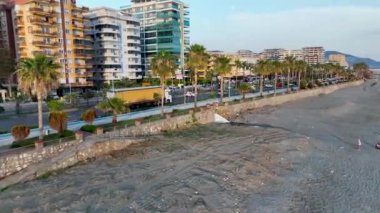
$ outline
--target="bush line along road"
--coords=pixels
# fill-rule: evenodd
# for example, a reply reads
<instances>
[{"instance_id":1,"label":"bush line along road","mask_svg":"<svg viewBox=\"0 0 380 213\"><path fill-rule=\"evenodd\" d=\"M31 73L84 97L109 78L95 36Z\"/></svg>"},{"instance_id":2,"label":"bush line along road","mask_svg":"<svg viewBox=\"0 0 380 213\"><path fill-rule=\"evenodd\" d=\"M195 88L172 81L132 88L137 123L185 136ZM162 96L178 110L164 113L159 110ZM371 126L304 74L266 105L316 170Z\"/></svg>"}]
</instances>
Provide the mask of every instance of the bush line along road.
<instances>
[{"instance_id":1,"label":"bush line along road","mask_svg":"<svg viewBox=\"0 0 380 213\"><path fill-rule=\"evenodd\" d=\"M117 117L118 121L123 121L132 119L136 119L160 114L160 108L152 108L152 109L136 112L131 112L126 114L118 115ZM186 104L182 104L173 106L169 106L165 107L165 113L171 112L175 109L180 110L184 110L193 108L194 104L192 103L188 103ZM12 143L14 139L10 133L0 134L0 146L8 145ZM76 131L78 130L87 123L83 121L73 121L68 123L67 128L69 130ZM112 115L107 117L97 118L93 124L96 125L101 125L105 124L112 123ZM215 99L211 99L199 102L198 106L204 106L220 101L216 97ZM242 99L242 96L233 96L225 98L225 102ZM29 138L37 137L39 133L37 129L31 129L30 132ZM254 93L252 94L247 94L245 98L251 98L258 97L261 95L258 93ZM278 94L286 92L286 89L278 89L277 92ZM44 130L53 131L48 125L44 126ZM273 91L263 92L264 96L265 95L273 94Z\"/></svg>"}]
</instances>

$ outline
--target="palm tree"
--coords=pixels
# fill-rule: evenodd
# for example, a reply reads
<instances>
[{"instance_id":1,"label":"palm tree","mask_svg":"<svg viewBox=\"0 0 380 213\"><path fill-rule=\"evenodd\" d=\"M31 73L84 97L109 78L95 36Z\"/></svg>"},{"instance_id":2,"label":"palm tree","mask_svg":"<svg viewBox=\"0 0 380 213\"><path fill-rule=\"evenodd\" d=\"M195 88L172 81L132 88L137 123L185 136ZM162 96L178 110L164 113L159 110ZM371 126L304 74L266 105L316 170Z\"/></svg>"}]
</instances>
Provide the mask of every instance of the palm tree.
<instances>
[{"instance_id":1,"label":"palm tree","mask_svg":"<svg viewBox=\"0 0 380 213\"><path fill-rule=\"evenodd\" d=\"M242 94L243 98L243 100L245 100L245 96L247 92L248 93L250 92L252 88L251 87L248 83L242 83L238 86L240 87L238 88L240 93Z\"/></svg>"},{"instance_id":2,"label":"palm tree","mask_svg":"<svg viewBox=\"0 0 380 213\"><path fill-rule=\"evenodd\" d=\"M223 103L224 89L224 77L229 74L231 73L232 67L230 63L231 61L231 59L224 56L220 56L215 59L215 61L214 68L216 73L217 73L220 78L220 103Z\"/></svg>"},{"instance_id":3,"label":"palm tree","mask_svg":"<svg viewBox=\"0 0 380 213\"><path fill-rule=\"evenodd\" d=\"M186 61L186 66L191 72L193 76L193 84L195 97L194 98L194 108L197 108L198 85L198 72L201 71L206 71L208 64L209 57L204 46L197 44L192 44L188 49L188 55Z\"/></svg>"},{"instance_id":4,"label":"palm tree","mask_svg":"<svg viewBox=\"0 0 380 213\"><path fill-rule=\"evenodd\" d=\"M96 105L96 108L104 112L112 112L112 123L115 125L117 122L117 115L125 112L129 110L125 101L117 97L113 97L105 100L101 102Z\"/></svg>"},{"instance_id":5,"label":"palm tree","mask_svg":"<svg viewBox=\"0 0 380 213\"><path fill-rule=\"evenodd\" d=\"M235 59L234 65L237 71L235 74L235 81L236 87L238 86L237 81L238 76L239 72L243 67L244 69L243 65L244 61L243 64L238 58L236 61Z\"/></svg>"},{"instance_id":6,"label":"palm tree","mask_svg":"<svg viewBox=\"0 0 380 213\"><path fill-rule=\"evenodd\" d=\"M295 66L296 58L292 56L288 56L286 57L284 62L286 67L287 67L287 91L290 92L290 74L293 70Z\"/></svg>"},{"instance_id":7,"label":"palm tree","mask_svg":"<svg viewBox=\"0 0 380 213\"><path fill-rule=\"evenodd\" d=\"M43 124L42 101L47 95L49 91L58 87L59 85L59 79L61 75L59 71L60 65L55 62L54 58L51 58L44 55L36 55L32 58L28 58L23 60L19 63L19 67L17 71L19 89L30 96L36 95L38 103L38 116L39 138L38 142L42 143L43 139Z\"/></svg>"},{"instance_id":8,"label":"palm tree","mask_svg":"<svg viewBox=\"0 0 380 213\"><path fill-rule=\"evenodd\" d=\"M369 72L369 66L365 63L358 63L353 65L353 70L356 74L357 77L361 78L365 78L367 73Z\"/></svg>"},{"instance_id":9,"label":"palm tree","mask_svg":"<svg viewBox=\"0 0 380 213\"><path fill-rule=\"evenodd\" d=\"M260 60L256 65L255 69L256 73L260 76L260 96L263 96L263 88L264 76L270 73L270 61Z\"/></svg>"},{"instance_id":10,"label":"palm tree","mask_svg":"<svg viewBox=\"0 0 380 213\"><path fill-rule=\"evenodd\" d=\"M295 66L297 71L298 71L298 79L297 84L298 86L298 90L301 90L301 77L302 73L306 73L307 68L308 66L306 62L304 61L299 60L295 62Z\"/></svg>"},{"instance_id":11,"label":"palm tree","mask_svg":"<svg viewBox=\"0 0 380 213\"><path fill-rule=\"evenodd\" d=\"M176 63L176 59L174 56L167 52L163 51L161 51L151 60L150 67L154 75L159 76L162 93L161 96L161 113L162 117L164 115L164 111L165 85L166 80L170 78L174 73L177 67Z\"/></svg>"},{"instance_id":12,"label":"palm tree","mask_svg":"<svg viewBox=\"0 0 380 213\"><path fill-rule=\"evenodd\" d=\"M278 61L274 61L270 62L272 63L271 67L275 76L274 87L274 95L278 94L277 93L277 88L278 74L283 72L282 71L284 66L282 65L284 64Z\"/></svg>"}]
</instances>

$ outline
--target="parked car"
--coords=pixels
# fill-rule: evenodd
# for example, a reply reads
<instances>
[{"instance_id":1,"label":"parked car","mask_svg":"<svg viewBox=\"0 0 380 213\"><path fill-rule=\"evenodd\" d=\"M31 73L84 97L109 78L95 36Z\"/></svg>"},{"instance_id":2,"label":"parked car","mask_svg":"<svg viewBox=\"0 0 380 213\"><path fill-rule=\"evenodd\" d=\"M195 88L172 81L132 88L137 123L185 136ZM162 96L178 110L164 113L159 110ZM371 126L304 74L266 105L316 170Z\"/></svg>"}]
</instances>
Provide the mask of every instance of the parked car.
<instances>
[{"instance_id":1,"label":"parked car","mask_svg":"<svg viewBox=\"0 0 380 213\"><path fill-rule=\"evenodd\" d=\"M185 96L188 97L195 97L195 93L189 91L185 93Z\"/></svg>"}]
</instances>

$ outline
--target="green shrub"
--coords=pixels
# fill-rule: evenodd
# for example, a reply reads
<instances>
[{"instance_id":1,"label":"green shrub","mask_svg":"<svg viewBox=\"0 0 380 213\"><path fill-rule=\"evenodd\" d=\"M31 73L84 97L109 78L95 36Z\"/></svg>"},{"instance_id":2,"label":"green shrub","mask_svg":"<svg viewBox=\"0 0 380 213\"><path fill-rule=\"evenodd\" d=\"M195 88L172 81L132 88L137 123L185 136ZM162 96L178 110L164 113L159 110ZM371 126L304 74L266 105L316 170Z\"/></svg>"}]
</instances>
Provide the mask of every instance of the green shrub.
<instances>
[{"instance_id":1,"label":"green shrub","mask_svg":"<svg viewBox=\"0 0 380 213\"><path fill-rule=\"evenodd\" d=\"M96 110L94 109L90 109L88 110L87 110L81 114L81 119L87 123L87 124L92 125L92 124L96 117Z\"/></svg>"},{"instance_id":2,"label":"green shrub","mask_svg":"<svg viewBox=\"0 0 380 213\"><path fill-rule=\"evenodd\" d=\"M0 113L3 113L5 111L4 107L0 106Z\"/></svg>"},{"instance_id":3,"label":"green shrub","mask_svg":"<svg viewBox=\"0 0 380 213\"><path fill-rule=\"evenodd\" d=\"M19 126L15 126L11 129L11 133L13 137L15 140L16 141L24 140L24 139L28 137L30 133L30 129L26 126L22 125L17 125Z\"/></svg>"},{"instance_id":4,"label":"green shrub","mask_svg":"<svg viewBox=\"0 0 380 213\"><path fill-rule=\"evenodd\" d=\"M57 112L62 110L64 106L64 103L62 101L54 100L50 100L52 101L48 101L47 104L48 110L51 112Z\"/></svg>"},{"instance_id":5,"label":"green shrub","mask_svg":"<svg viewBox=\"0 0 380 213\"><path fill-rule=\"evenodd\" d=\"M52 134L45 136L44 137L43 141L45 142L49 142L49 144L56 143L54 142L59 142L61 138L62 143L63 142L72 140L75 134L73 131L68 130L64 130L61 134L58 133ZM34 137L36 138L31 138L14 142L11 146L11 148L28 147L33 147L35 142L38 140L38 137Z\"/></svg>"},{"instance_id":6,"label":"green shrub","mask_svg":"<svg viewBox=\"0 0 380 213\"><path fill-rule=\"evenodd\" d=\"M301 81L300 84L300 89L306 89L307 87L307 82L305 81Z\"/></svg>"},{"instance_id":7,"label":"green shrub","mask_svg":"<svg viewBox=\"0 0 380 213\"><path fill-rule=\"evenodd\" d=\"M96 131L96 126L92 125L86 125L82 126L80 130L84 132L95 133Z\"/></svg>"}]
</instances>

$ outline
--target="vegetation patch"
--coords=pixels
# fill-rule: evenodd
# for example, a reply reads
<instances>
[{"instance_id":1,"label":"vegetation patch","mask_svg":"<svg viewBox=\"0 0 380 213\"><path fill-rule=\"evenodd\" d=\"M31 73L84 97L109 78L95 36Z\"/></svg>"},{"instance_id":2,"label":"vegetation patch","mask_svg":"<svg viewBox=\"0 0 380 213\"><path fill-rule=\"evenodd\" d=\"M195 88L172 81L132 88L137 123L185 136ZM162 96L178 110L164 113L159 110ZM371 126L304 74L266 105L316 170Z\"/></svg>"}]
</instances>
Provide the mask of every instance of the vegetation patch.
<instances>
[{"instance_id":1,"label":"vegetation patch","mask_svg":"<svg viewBox=\"0 0 380 213\"><path fill-rule=\"evenodd\" d=\"M97 127L93 125L86 125L82 126L80 130L84 132L93 133L97 132L96 131L96 129Z\"/></svg>"},{"instance_id":2,"label":"vegetation patch","mask_svg":"<svg viewBox=\"0 0 380 213\"><path fill-rule=\"evenodd\" d=\"M47 144L52 144L60 142L65 142L73 140L73 138L75 134L73 131L68 130L64 130L63 132L59 134L59 133L52 134L45 136L44 137L45 146ZM35 142L38 140L38 137L34 137L36 138L31 138L23 140L21 140L13 142L10 148L30 147L33 147Z\"/></svg>"}]
</instances>

